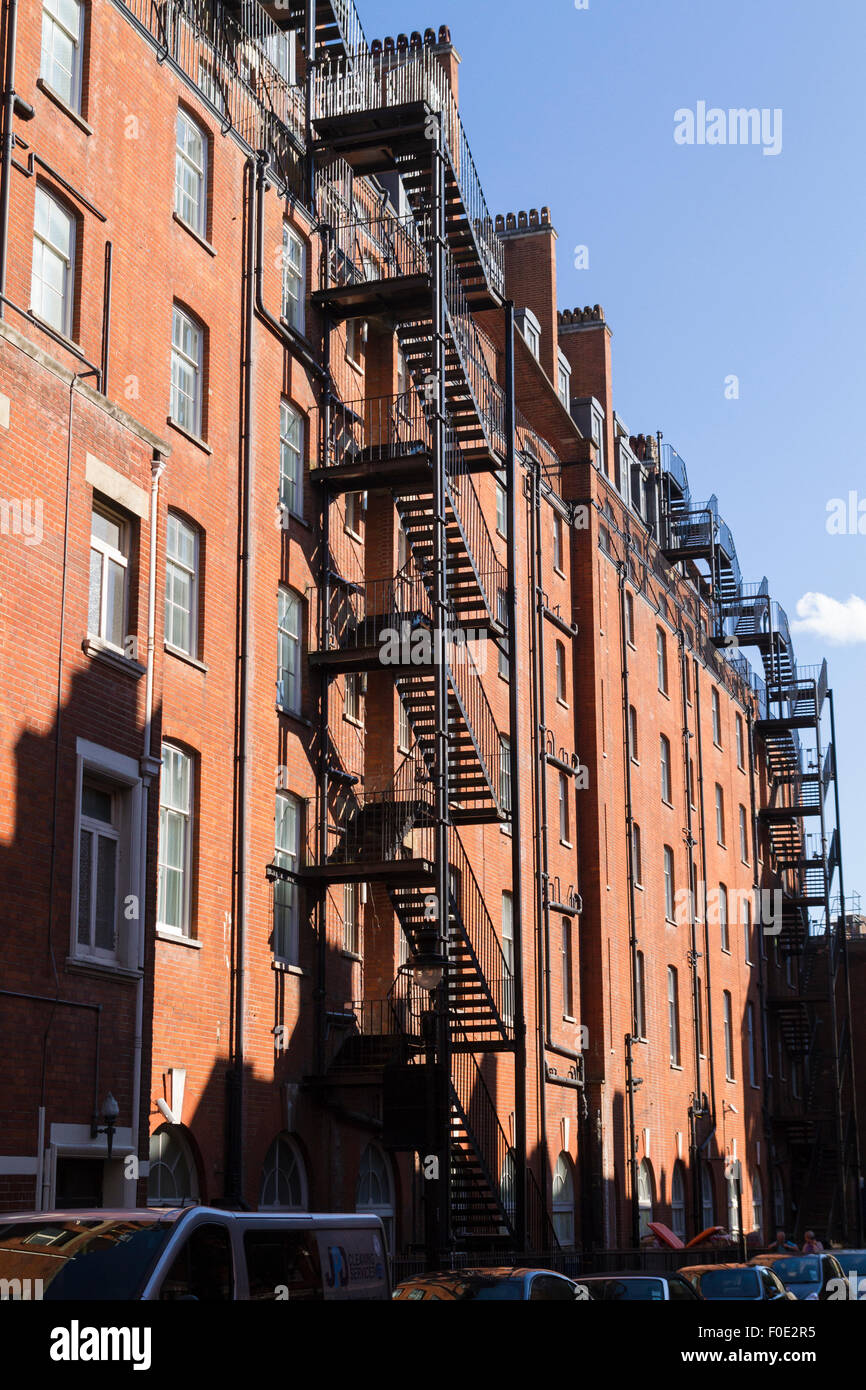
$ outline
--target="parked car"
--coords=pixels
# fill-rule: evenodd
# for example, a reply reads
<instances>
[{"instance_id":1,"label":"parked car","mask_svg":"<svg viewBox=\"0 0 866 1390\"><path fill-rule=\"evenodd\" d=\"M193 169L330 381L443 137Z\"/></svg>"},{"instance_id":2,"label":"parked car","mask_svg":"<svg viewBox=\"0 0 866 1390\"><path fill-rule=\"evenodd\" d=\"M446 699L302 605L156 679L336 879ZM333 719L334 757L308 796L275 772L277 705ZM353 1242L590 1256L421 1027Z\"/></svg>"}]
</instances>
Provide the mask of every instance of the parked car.
<instances>
[{"instance_id":1,"label":"parked car","mask_svg":"<svg viewBox=\"0 0 866 1390\"><path fill-rule=\"evenodd\" d=\"M831 1252L839 1263L846 1278L855 1275L866 1283L866 1250L858 1249L835 1249ZM866 1293L865 1286L863 1292Z\"/></svg>"},{"instance_id":2,"label":"parked car","mask_svg":"<svg viewBox=\"0 0 866 1390\"><path fill-rule=\"evenodd\" d=\"M702 1298L706 1300L774 1301L782 1300L796 1301L796 1296L788 1291L780 1279L767 1264L747 1265L721 1263L712 1265L699 1265L680 1268L679 1273L690 1281Z\"/></svg>"},{"instance_id":3,"label":"parked car","mask_svg":"<svg viewBox=\"0 0 866 1390\"><path fill-rule=\"evenodd\" d=\"M574 1301L587 1296L573 1280L550 1270L525 1268L474 1268L448 1272L423 1274L404 1280L396 1286L392 1298L401 1301Z\"/></svg>"},{"instance_id":4,"label":"parked car","mask_svg":"<svg viewBox=\"0 0 866 1390\"><path fill-rule=\"evenodd\" d=\"M799 1301L827 1301L831 1292L837 1292L840 1286L836 1281L844 1282L845 1274L835 1254L825 1252L811 1255L791 1254L770 1254L754 1258L749 1264L768 1266L779 1277L784 1285Z\"/></svg>"},{"instance_id":5,"label":"parked car","mask_svg":"<svg viewBox=\"0 0 866 1390\"><path fill-rule=\"evenodd\" d=\"M577 1282L580 1288L586 1289L590 1298L597 1301L699 1301L701 1296L690 1281L677 1273L628 1272L580 1277Z\"/></svg>"},{"instance_id":6,"label":"parked car","mask_svg":"<svg viewBox=\"0 0 866 1390\"><path fill-rule=\"evenodd\" d=\"M55 1211L5 1216L0 1222L0 1285L4 1297L51 1300L274 1301L387 1300L390 1292L385 1232L378 1216L235 1212L198 1206L182 1208Z\"/></svg>"}]
</instances>

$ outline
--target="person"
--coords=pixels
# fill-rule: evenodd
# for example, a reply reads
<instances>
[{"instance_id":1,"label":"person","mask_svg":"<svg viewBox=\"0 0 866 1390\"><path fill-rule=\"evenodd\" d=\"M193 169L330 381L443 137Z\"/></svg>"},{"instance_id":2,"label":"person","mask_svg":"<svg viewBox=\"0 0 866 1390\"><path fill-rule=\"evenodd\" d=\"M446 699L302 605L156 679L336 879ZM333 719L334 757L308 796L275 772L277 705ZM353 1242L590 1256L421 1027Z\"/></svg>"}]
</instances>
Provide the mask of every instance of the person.
<instances>
[{"instance_id":1,"label":"person","mask_svg":"<svg viewBox=\"0 0 866 1390\"><path fill-rule=\"evenodd\" d=\"M769 1251L774 1251L780 1253L790 1250L796 1252L798 1248L795 1242L787 1240L785 1231L781 1229L777 1229L776 1234L776 1240L767 1247Z\"/></svg>"},{"instance_id":2,"label":"person","mask_svg":"<svg viewBox=\"0 0 866 1390\"><path fill-rule=\"evenodd\" d=\"M805 1233L805 1241L802 1248L802 1254L816 1254L822 1252L824 1248L822 1243L816 1239L814 1231L808 1229Z\"/></svg>"}]
</instances>

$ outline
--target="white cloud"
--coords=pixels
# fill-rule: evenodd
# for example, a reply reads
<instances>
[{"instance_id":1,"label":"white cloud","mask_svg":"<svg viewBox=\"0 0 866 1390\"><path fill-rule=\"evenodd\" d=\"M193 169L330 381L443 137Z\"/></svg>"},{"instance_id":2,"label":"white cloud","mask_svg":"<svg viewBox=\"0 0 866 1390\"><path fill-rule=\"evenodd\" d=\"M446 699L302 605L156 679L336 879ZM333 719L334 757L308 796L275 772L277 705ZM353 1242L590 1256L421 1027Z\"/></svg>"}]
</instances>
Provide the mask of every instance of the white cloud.
<instances>
[{"instance_id":1,"label":"white cloud","mask_svg":"<svg viewBox=\"0 0 866 1390\"><path fill-rule=\"evenodd\" d=\"M849 645L866 642L866 600L852 594L844 603L820 592L808 592L797 602L797 619L791 623L792 632L811 635L835 645Z\"/></svg>"}]
</instances>

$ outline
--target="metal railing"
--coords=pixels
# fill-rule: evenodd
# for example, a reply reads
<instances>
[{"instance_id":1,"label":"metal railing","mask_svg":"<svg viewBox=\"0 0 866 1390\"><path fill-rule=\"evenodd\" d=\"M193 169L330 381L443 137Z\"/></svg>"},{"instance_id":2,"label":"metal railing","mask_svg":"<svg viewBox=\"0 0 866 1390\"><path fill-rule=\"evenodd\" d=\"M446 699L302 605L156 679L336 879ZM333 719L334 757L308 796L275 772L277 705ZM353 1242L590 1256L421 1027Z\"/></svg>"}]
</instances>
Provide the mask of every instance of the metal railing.
<instances>
[{"instance_id":1,"label":"metal railing","mask_svg":"<svg viewBox=\"0 0 866 1390\"><path fill-rule=\"evenodd\" d=\"M452 907L482 978L486 983L495 1009L508 1035L513 1036L513 1006L514 992L513 973L509 968L487 907L486 902L457 829L452 826L449 831L449 861L456 874L452 882Z\"/></svg>"},{"instance_id":2,"label":"metal railing","mask_svg":"<svg viewBox=\"0 0 866 1390\"><path fill-rule=\"evenodd\" d=\"M325 441L322 467L344 467L429 455L432 449L432 435L430 425L418 395L413 389L396 395L364 398L349 402L334 402L331 406L329 437Z\"/></svg>"},{"instance_id":3,"label":"metal railing","mask_svg":"<svg viewBox=\"0 0 866 1390\"><path fill-rule=\"evenodd\" d=\"M483 339L469 308L457 268L452 259L448 256L445 279L446 311L452 334L459 351L467 380L488 440L496 453L504 454L506 443L505 426L506 410L505 393L491 375L483 347Z\"/></svg>"},{"instance_id":4,"label":"metal railing","mask_svg":"<svg viewBox=\"0 0 866 1390\"><path fill-rule=\"evenodd\" d=\"M329 590L328 613L321 612L322 596L320 586L309 586L307 590L308 625L308 651L313 652L368 652L372 649L378 650L383 668L394 664L395 641L399 640L401 650L411 651L413 633L425 627L432 632L433 610L428 593L420 579L401 574L389 579L359 583L333 582Z\"/></svg>"},{"instance_id":5,"label":"metal railing","mask_svg":"<svg viewBox=\"0 0 866 1390\"><path fill-rule=\"evenodd\" d=\"M448 662L449 681L460 706L467 729L472 739L481 768L488 783L495 803L500 811L504 811L508 793L503 798L500 783L503 755L500 733L469 646L463 648L466 660ZM463 807L488 799L477 793L469 797L459 796Z\"/></svg>"},{"instance_id":6,"label":"metal railing","mask_svg":"<svg viewBox=\"0 0 866 1390\"><path fill-rule=\"evenodd\" d=\"M447 450L446 469L446 493L455 519L458 525L467 553L471 559L488 612L494 620L498 620L498 596L507 590L507 568L499 560L472 477L462 471L464 466L461 453L455 445Z\"/></svg>"},{"instance_id":7,"label":"metal railing","mask_svg":"<svg viewBox=\"0 0 866 1390\"><path fill-rule=\"evenodd\" d=\"M504 253L489 211L459 113L444 72L435 54L426 46L409 46L391 51L355 54L352 58L336 60L323 64L315 75L313 120L402 106L422 102L441 115L444 146L458 188L485 277L496 293L504 294Z\"/></svg>"},{"instance_id":8,"label":"metal railing","mask_svg":"<svg viewBox=\"0 0 866 1390\"><path fill-rule=\"evenodd\" d=\"M326 865L348 867L381 862L418 861L435 862L436 844L434 787L420 753L416 750L401 763L393 777L383 774L369 777L364 791L341 794L338 807L328 811ZM308 842L308 867L319 864L317 827L311 826Z\"/></svg>"},{"instance_id":9,"label":"metal railing","mask_svg":"<svg viewBox=\"0 0 866 1390\"><path fill-rule=\"evenodd\" d=\"M553 446L535 431L521 411L516 407L515 416L516 446L519 452L530 455L541 465L542 476L550 482L561 479L562 462Z\"/></svg>"},{"instance_id":10,"label":"metal railing","mask_svg":"<svg viewBox=\"0 0 866 1390\"><path fill-rule=\"evenodd\" d=\"M468 1131L480 1162L492 1197L499 1205L504 1216L513 1227L513 1212L510 1199L512 1195L506 1191L506 1163L509 1158L511 1147L499 1119L496 1107L477 1059L471 1052L464 1050L452 1054L452 1101ZM456 1043L470 1044L469 1038L456 1023L452 1032ZM454 1217L456 1225L460 1218L459 1206L455 1204Z\"/></svg>"},{"instance_id":11,"label":"metal railing","mask_svg":"<svg viewBox=\"0 0 866 1390\"><path fill-rule=\"evenodd\" d=\"M429 265L423 233L413 218L385 214L374 217L352 219L329 227L323 239L320 288L345 288L428 275Z\"/></svg>"},{"instance_id":12,"label":"metal railing","mask_svg":"<svg viewBox=\"0 0 866 1390\"><path fill-rule=\"evenodd\" d=\"M205 97L221 119L225 129L232 129L251 151L265 149L271 157L277 176L293 188L299 185L302 172L299 156L304 147L306 114L303 88L291 84L278 66L283 33L257 0L242 0L232 7L220 0L114 0L120 9L128 13L152 40L164 57Z\"/></svg>"}]
</instances>

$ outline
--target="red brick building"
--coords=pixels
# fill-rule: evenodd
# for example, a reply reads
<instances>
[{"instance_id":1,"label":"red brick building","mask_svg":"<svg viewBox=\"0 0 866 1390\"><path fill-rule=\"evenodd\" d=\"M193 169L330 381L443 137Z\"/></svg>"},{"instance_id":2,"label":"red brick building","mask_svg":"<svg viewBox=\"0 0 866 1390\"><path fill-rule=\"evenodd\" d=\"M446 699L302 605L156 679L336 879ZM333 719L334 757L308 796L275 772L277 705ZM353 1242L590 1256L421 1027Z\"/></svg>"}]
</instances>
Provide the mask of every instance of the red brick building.
<instances>
[{"instance_id":1,"label":"red brick building","mask_svg":"<svg viewBox=\"0 0 866 1390\"><path fill-rule=\"evenodd\" d=\"M775 1220L801 1226L816 1155L832 1178L807 1220L841 1234L857 1183L856 1136L838 1123L853 1081L837 963L822 983L809 963L828 925L836 869L826 672L798 672L784 618L765 585L747 585L716 503L695 504L680 456L652 436L631 436L614 409L609 329L600 310L558 311L555 231L548 211L490 216L457 109L458 58L446 29L367 45L352 4L174 3L159 22L145 0L48 0L39 8L7 7L5 90L15 93L3 172L0 470L3 643L4 1032L8 1035L0 1180L5 1207L185 1201L381 1212L396 1253L630 1248L657 1218L685 1237L716 1223L762 1237ZM761 926L754 891L780 889L779 913ZM816 994L831 1013L815 1060ZM815 1087L832 1099L817 1136Z\"/></svg>"}]
</instances>

